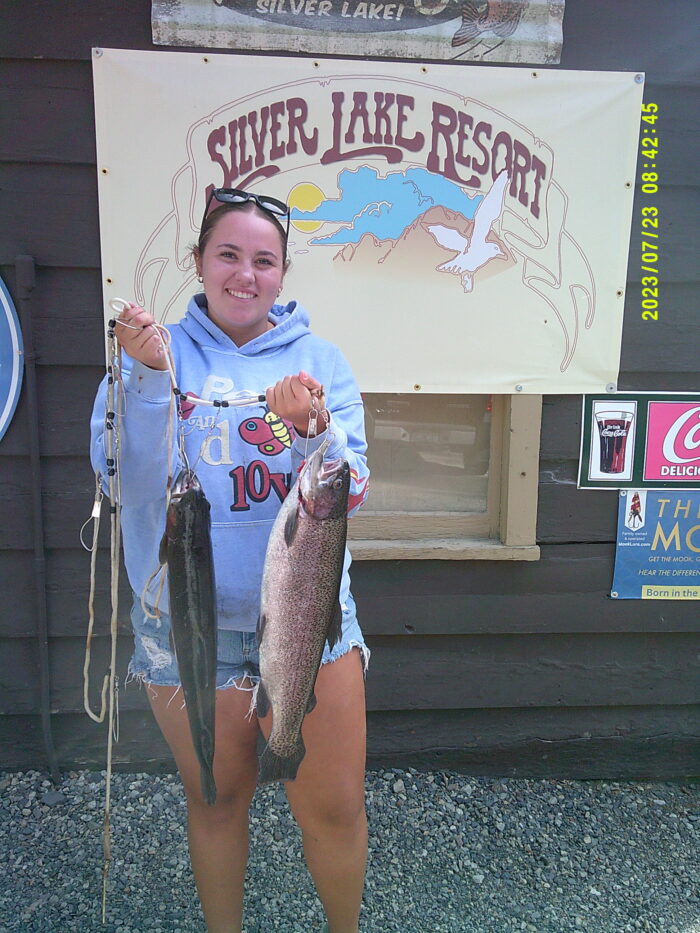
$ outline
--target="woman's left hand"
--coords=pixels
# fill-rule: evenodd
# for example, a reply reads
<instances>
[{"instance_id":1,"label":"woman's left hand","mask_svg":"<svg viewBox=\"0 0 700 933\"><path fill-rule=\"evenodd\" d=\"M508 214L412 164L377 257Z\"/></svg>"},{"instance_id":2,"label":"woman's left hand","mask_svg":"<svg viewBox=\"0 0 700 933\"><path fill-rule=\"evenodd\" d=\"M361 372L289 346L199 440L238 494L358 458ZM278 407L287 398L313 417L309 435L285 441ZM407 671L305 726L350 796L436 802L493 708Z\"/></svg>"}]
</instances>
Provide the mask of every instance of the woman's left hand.
<instances>
[{"instance_id":1,"label":"woman's left hand","mask_svg":"<svg viewBox=\"0 0 700 933\"><path fill-rule=\"evenodd\" d=\"M325 406L322 384L304 371L300 371L298 375L287 376L266 390L266 402L272 412L293 424L296 432L302 437L306 437L311 409L323 410ZM327 425L322 415L318 424L318 433L322 432Z\"/></svg>"}]
</instances>

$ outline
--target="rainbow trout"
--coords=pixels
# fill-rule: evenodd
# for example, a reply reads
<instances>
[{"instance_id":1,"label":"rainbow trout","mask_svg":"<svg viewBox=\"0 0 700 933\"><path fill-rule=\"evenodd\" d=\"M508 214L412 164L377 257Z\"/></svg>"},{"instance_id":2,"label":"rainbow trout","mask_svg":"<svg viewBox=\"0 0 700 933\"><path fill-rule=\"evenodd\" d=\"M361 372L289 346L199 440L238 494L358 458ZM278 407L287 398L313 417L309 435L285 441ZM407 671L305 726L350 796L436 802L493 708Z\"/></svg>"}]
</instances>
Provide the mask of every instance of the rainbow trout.
<instances>
[{"instance_id":1,"label":"rainbow trout","mask_svg":"<svg viewBox=\"0 0 700 933\"><path fill-rule=\"evenodd\" d=\"M200 765L202 794L209 805L216 802L216 789L213 773L215 734L215 698L217 659L217 627L215 583L210 528L210 505L194 472L183 468L175 480L166 517L166 528L161 547L161 563L167 563L172 635L194 748Z\"/></svg>"},{"instance_id":2,"label":"rainbow trout","mask_svg":"<svg viewBox=\"0 0 700 933\"><path fill-rule=\"evenodd\" d=\"M322 445L309 459L279 512L269 538L262 582L261 609L257 632L260 658L260 679L256 701L258 717L264 717L272 708L272 727L268 742L260 757L258 782L262 784L278 780L293 780L305 753L301 730L304 717L316 704L314 687L326 640L331 648L340 639L342 617L339 594L345 550L350 473L346 460L322 461L326 445Z\"/></svg>"}]
</instances>

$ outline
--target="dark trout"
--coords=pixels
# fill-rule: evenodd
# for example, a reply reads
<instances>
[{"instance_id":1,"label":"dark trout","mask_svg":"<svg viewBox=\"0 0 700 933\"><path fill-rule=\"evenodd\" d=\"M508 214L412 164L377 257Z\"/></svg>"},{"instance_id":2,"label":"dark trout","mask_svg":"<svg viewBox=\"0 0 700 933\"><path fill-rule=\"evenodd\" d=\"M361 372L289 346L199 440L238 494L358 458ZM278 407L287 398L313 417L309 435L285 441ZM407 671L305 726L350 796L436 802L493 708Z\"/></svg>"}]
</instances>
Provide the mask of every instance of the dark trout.
<instances>
[{"instance_id":1,"label":"dark trout","mask_svg":"<svg viewBox=\"0 0 700 933\"><path fill-rule=\"evenodd\" d=\"M323 461L323 448L319 448L307 461L296 484L285 500L273 526L268 544L263 577L258 637L261 675L256 702L258 717L264 717L272 708L272 727L268 742L260 758L258 779L261 784L278 780L293 780L305 753L301 732L303 718L316 704L314 687L326 640L331 648L340 639L342 617L339 596L347 529L347 507L350 482L349 465L343 460Z\"/></svg>"},{"instance_id":2,"label":"dark trout","mask_svg":"<svg viewBox=\"0 0 700 933\"><path fill-rule=\"evenodd\" d=\"M210 505L194 472L184 468L175 479L166 518L166 528L161 549L161 563L167 563L170 604L171 628L194 748L200 765L202 794L209 805L216 802L216 789L213 773L215 725L215 701L217 654L217 628L215 582L210 531Z\"/></svg>"}]
</instances>

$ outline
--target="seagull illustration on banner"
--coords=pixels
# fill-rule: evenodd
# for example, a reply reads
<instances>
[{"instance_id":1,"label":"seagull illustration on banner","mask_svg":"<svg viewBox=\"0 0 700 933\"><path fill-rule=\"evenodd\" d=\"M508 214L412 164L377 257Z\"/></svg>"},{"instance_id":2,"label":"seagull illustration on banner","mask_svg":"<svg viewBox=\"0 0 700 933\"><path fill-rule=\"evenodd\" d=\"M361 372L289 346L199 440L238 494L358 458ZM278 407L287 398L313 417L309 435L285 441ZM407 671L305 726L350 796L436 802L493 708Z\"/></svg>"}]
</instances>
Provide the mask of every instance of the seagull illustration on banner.
<instances>
[{"instance_id":1,"label":"seagull illustration on banner","mask_svg":"<svg viewBox=\"0 0 700 933\"><path fill-rule=\"evenodd\" d=\"M455 251L459 254L438 267L438 271L447 272L461 276L464 291L468 293L473 290L473 274L493 258L507 258L505 254L498 244L487 240L493 224L501 216L508 179L507 171L503 170L497 177L488 193L484 197L475 212L472 233L469 239L456 229L437 224L427 225L427 230L439 245L447 249Z\"/></svg>"}]
</instances>

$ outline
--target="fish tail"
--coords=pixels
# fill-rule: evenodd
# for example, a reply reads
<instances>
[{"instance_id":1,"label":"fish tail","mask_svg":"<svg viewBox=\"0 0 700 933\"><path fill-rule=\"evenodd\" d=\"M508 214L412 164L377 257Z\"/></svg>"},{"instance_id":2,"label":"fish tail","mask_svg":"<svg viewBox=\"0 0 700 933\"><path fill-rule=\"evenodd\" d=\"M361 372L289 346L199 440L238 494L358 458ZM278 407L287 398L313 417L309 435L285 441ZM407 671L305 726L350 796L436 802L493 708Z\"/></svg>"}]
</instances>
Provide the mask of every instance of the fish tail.
<instances>
[{"instance_id":1,"label":"fish tail","mask_svg":"<svg viewBox=\"0 0 700 933\"><path fill-rule=\"evenodd\" d=\"M451 42L452 47L458 47L470 41L476 37L480 30L473 22L466 21L457 30L454 35Z\"/></svg>"},{"instance_id":2,"label":"fish tail","mask_svg":"<svg viewBox=\"0 0 700 933\"><path fill-rule=\"evenodd\" d=\"M305 755L305 747L303 741L299 736L299 741L292 756L284 757L277 755L267 744L259 760L258 784L264 784L279 781L295 780L298 768Z\"/></svg>"},{"instance_id":3,"label":"fish tail","mask_svg":"<svg viewBox=\"0 0 700 933\"><path fill-rule=\"evenodd\" d=\"M217 791L212 769L200 764L200 777L202 794L207 804L212 806L216 803L217 795Z\"/></svg>"}]
</instances>

